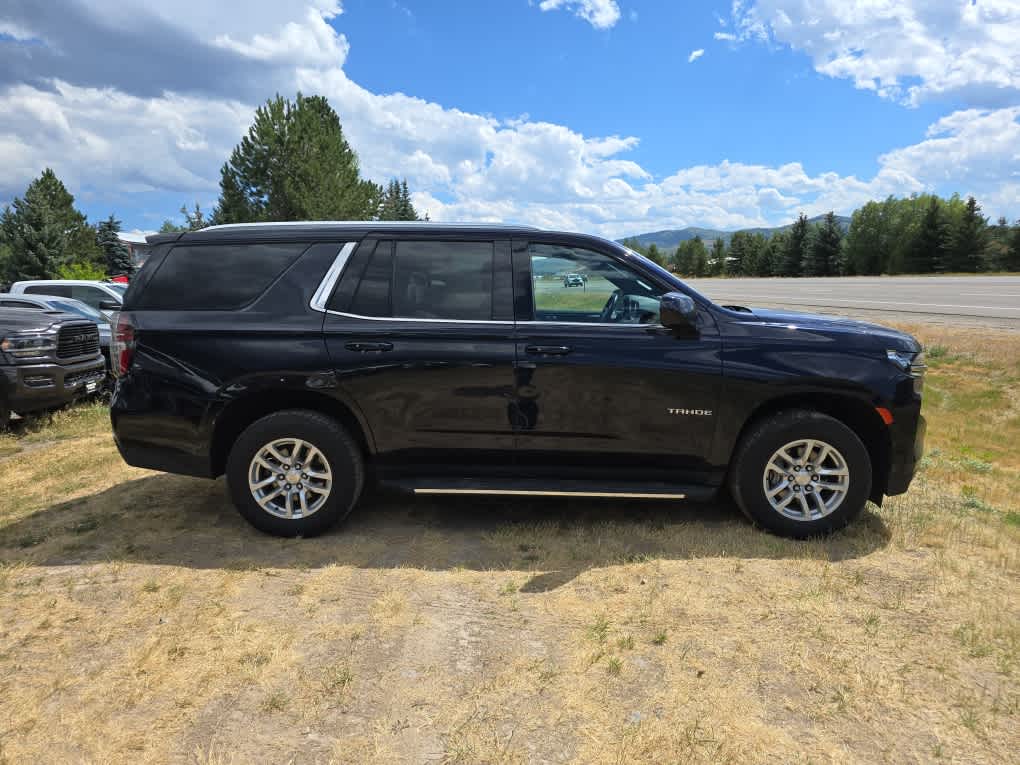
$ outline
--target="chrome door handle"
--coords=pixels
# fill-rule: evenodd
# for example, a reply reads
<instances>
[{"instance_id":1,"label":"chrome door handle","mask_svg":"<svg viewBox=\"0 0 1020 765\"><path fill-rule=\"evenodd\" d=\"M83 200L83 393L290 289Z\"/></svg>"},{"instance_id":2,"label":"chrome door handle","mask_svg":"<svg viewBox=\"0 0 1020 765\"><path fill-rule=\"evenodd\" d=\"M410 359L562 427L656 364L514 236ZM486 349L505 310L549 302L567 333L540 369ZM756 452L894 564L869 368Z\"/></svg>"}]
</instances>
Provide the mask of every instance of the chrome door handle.
<instances>
[{"instance_id":1,"label":"chrome door handle","mask_svg":"<svg viewBox=\"0 0 1020 765\"><path fill-rule=\"evenodd\" d=\"M542 355L567 355L572 351L572 347L566 346L528 345L525 349L527 354Z\"/></svg>"}]
</instances>

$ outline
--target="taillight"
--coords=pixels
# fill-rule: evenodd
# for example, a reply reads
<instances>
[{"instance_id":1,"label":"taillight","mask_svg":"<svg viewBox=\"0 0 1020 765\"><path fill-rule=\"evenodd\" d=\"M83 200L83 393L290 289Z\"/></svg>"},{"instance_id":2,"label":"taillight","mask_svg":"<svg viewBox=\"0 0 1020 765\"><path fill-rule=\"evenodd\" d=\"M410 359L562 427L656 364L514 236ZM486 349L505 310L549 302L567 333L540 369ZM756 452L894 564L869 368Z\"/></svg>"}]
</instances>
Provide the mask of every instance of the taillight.
<instances>
[{"instance_id":1,"label":"taillight","mask_svg":"<svg viewBox=\"0 0 1020 765\"><path fill-rule=\"evenodd\" d=\"M135 348L135 329L132 323L130 314L122 311L114 315L112 323L116 327L111 342L111 364L114 375L121 376L127 373L131 363Z\"/></svg>"}]
</instances>

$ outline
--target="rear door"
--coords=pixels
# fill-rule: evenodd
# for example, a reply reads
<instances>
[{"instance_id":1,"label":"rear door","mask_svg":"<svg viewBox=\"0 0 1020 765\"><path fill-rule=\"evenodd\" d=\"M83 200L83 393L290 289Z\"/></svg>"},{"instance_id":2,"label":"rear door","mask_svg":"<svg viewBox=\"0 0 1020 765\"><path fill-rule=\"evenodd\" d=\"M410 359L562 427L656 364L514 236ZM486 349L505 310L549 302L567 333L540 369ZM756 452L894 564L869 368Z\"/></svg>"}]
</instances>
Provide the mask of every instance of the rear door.
<instances>
[{"instance_id":1,"label":"rear door","mask_svg":"<svg viewBox=\"0 0 1020 765\"><path fill-rule=\"evenodd\" d=\"M509 470L513 462L514 433L511 417L514 354L511 267L508 241L482 236L464 238L440 236L410 238L383 236L367 238L356 248L330 301L324 327L326 341L340 384L361 410L370 427L377 452L377 465L387 476L452 474L463 476Z\"/></svg>"},{"instance_id":2,"label":"rear door","mask_svg":"<svg viewBox=\"0 0 1020 765\"><path fill-rule=\"evenodd\" d=\"M659 297L672 287L618 253L550 238L512 242L518 326L515 398L519 465L523 474L574 478L611 477L697 483L718 480L707 460L714 435L721 376L719 339L714 321L707 311L700 312L696 331L677 333L662 327L658 318Z\"/></svg>"}]
</instances>

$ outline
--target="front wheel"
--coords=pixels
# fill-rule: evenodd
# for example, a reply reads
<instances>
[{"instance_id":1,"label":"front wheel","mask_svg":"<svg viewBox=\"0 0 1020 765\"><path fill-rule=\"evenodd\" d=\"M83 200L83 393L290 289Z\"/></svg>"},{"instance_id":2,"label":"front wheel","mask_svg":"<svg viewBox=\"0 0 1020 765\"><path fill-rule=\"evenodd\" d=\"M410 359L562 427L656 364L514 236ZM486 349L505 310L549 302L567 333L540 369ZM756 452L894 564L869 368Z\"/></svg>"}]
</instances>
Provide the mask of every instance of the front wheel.
<instances>
[{"instance_id":1,"label":"front wheel","mask_svg":"<svg viewBox=\"0 0 1020 765\"><path fill-rule=\"evenodd\" d=\"M842 422L820 412L797 410L779 413L754 425L738 447L730 472L730 491L741 510L758 525L783 536L802 538L829 533L845 526L862 511L871 492L872 467L868 451L857 435Z\"/></svg>"},{"instance_id":2,"label":"front wheel","mask_svg":"<svg viewBox=\"0 0 1020 765\"><path fill-rule=\"evenodd\" d=\"M314 536L326 530L347 516L359 498L364 481L364 464L359 446L338 422L317 412L306 410L285 410L262 417L244 430L231 449L227 464L227 479L234 504L242 516L258 529L279 536Z\"/></svg>"}]
</instances>

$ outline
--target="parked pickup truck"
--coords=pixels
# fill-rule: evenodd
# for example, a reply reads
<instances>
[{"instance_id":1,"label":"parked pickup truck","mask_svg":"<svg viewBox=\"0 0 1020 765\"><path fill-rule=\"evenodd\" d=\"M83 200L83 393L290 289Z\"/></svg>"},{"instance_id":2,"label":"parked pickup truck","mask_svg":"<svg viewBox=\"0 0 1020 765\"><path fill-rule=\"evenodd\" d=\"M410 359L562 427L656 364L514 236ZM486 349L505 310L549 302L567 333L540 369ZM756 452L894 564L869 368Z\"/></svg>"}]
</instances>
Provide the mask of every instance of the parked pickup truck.
<instances>
[{"instance_id":1,"label":"parked pickup truck","mask_svg":"<svg viewBox=\"0 0 1020 765\"><path fill-rule=\"evenodd\" d=\"M95 323L72 314L55 311L29 311L17 308L0 308L0 428L6 427L11 412L22 414L59 406L97 390L106 375L106 365L100 350L99 330Z\"/></svg>"}]
</instances>

